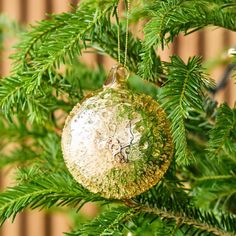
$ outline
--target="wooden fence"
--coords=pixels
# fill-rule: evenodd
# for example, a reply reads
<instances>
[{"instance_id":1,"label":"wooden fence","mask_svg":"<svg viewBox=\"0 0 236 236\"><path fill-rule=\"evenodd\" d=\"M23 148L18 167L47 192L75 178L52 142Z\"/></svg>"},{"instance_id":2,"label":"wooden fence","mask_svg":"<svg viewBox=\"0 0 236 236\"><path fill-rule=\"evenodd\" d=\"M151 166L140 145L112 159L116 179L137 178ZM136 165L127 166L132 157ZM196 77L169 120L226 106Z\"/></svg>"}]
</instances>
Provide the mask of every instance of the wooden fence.
<instances>
[{"instance_id":1,"label":"wooden fence","mask_svg":"<svg viewBox=\"0 0 236 236\"><path fill-rule=\"evenodd\" d=\"M187 37L179 36L171 47L163 52L160 52L162 58L168 60L170 54L178 54L186 60L189 57L195 55L202 55L205 60L213 60L224 56L223 51L236 44L236 34L222 29L210 28L209 29L195 33ZM0 230L0 236L58 236L69 229L70 225L69 220L61 213L45 213L37 211L25 212L17 216L13 224L8 220ZM9 16L10 18L25 24L40 20L46 17L45 13L58 13L70 10L70 4L77 4L78 0L0 0L0 12ZM7 40L4 45L6 49L1 55L0 66L0 75L8 75L10 68L10 60L7 58L12 51L11 46L15 43L14 40ZM230 81L224 90L217 94L217 99L221 101L226 101L232 106L236 97L236 89L232 81ZM93 56L86 56L85 61L104 63L108 69L113 62L109 59ZM9 170L6 170L1 173L0 184L1 189L12 183ZM222 65L215 68L211 73L212 77L217 81L221 78L222 73L226 65ZM91 208L87 208L88 212Z\"/></svg>"}]
</instances>

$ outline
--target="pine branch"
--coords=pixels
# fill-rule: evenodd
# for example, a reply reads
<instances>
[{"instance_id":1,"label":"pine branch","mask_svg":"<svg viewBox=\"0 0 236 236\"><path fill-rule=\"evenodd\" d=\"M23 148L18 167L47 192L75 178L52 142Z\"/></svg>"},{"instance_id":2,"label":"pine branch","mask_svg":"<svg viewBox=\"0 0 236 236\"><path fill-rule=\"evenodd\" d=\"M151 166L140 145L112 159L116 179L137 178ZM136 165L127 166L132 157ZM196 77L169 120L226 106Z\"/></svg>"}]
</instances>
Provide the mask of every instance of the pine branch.
<instances>
[{"instance_id":1,"label":"pine branch","mask_svg":"<svg viewBox=\"0 0 236 236\"><path fill-rule=\"evenodd\" d=\"M31 148L27 147L24 147L26 148L19 148L15 150L13 150L10 154L6 155L0 153L0 169L1 169L9 165L14 166L15 164L19 165L24 164L29 161L35 160L37 157L36 153L29 149Z\"/></svg>"},{"instance_id":2,"label":"pine branch","mask_svg":"<svg viewBox=\"0 0 236 236\"><path fill-rule=\"evenodd\" d=\"M15 47L19 49L16 54L12 56L15 63L14 71L18 73L23 69L26 69L25 66L33 64L37 67L40 65L47 67L45 64L49 63L48 59L53 61L47 66L49 67L65 62L57 55L61 54L66 58L68 54L68 59L73 60L75 54L81 54L81 49L92 46L97 47L93 43L98 43L101 49L117 60L117 26L111 25L110 18L112 14L116 14L115 10L117 5L117 0L102 3L99 1L92 1L88 0L82 2L81 6L74 13L65 13L58 15L52 15L50 20L45 20L38 23L38 25L34 26L31 31L23 35L23 40ZM131 34L129 34L128 43L132 50L128 50L128 64L135 72L137 69L137 62L139 59L139 52L141 45ZM124 27L121 27L121 51L124 52L125 46L125 31ZM67 37L72 38L69 42ZM47 51L49 46L51 51ZM74 42L78 45L73 46ZM109 40L110 44L106 44ZM121 53L122 58L124 53ZM78 50L74 52L73 50Z\"/></svg>"},{"instance_id":3,"label":"pine branch","mask_svg":"<svg viewBox=\"0 0 236 236\"><path fill-rule=\"evenodd\" d=\"M85 224L81 226L76 230L70 233L66 233L66 235L71 236L88 235L93 236L118 235L122 235L122 231L125 223L128 222L137 214L136 209L130 208L123 206L119 207L114 207L109 210L104 212L101 214L95 219L90 222Z\"/></svg>"},{"instance_id":4,"label":"pine branch","mask_svg":"<svg viewBox=\"0 0 236 236\"><path fill-rule=\"evenodd\" d=\"M168 210L174 210L179 211L179 209L183 206L191 205L191 197L187 194L188 190L186 190L182 184L177 178L173 176L173 173L170 173L170 176L167 175L164 179L155 186L148 191L134 198L133 200L140 205L146 205L151 206L155 208L159 208L163 207ZM133 206L131 202L131 207Z\"/></svg>"},{"instance_id":5,"label":"pine branch","mask_svg":"<svg viewBox=\"0 0 236 236\"><path fill-rule=\"evenodd\" d=\"M228 142L234 142L233 146L235 146L236 138L235 128L236 126L236 109L232 109L227 106L229 105L223 104L222 104L217 111L216 121L216 125L215 126L210 132L210 137L208 151L211 158L218 156L223 150L227 152L227 151L230 152L230 143L227 145Z\"/></svg>"},{"instance_id":6,"label":"pine branch","mask_svg":"<svg viewBox=\"0 0 236 236\"><path fill-rule=\"evenodd\" d=\"M117 1L110 2L105 8L98 8L97 2L93 3L90 1L85 1L80 6L76 12L70 13L64 13L58 16L53 17L48 21L41 22L38 26L34 27L33 31L28 33L29 36L23 44L20 44L23 49L15 55L16 63L21 59L26 59L32 48L33 52L33 55L28 63L30 65L29 70L34 71L33 76L33 81L36 87L40 85L40 81L45 73L50 71L54 68L58 68L62 62L63 64L66 58L73 62L75 55L80 55L83 48L86 48L86 40L88 36L93 35L93 32L103 24L109 23L109 18L117 3ZM53 83L53 77L51 77L49 72L49 76ZM32 85L32 91L35 89Z\"/></svg>"},{"instance_id":7,"label":"pine branch","mask_svg":"<svg viewBox=\"0 0 236 236\"><path fill-rule=\"evenodd\" d=\"M138 236L147 235L153 235L160 236L158 235L172 236L176 235L183 236L185 235L179 230L178 225L176 225L174 221L169 221L169 222L161 220L158 216L145 213L140 213L137 217L132 219L132 223L131 221L130 224L133 227L129 227L130 231L131 232Z\"/></svg>"},{"instance_id":8,"label":"pine branch","mask_svg":"<svg viewBox=\"0 0 236 236\"><path fill-rule=\"evenodd\" d=\"M19 114L23 115L22 110L26 112L25 116L29 118L27 119L31 122L35 121L39 123L42 123L46 121L51 122L49 117L50 111L55 108L58 102L53 95L52 97L53 88L49 87L47 83L43 83L39 89L30 94L28 90L31 90L33 85L31 84L32 80L32 77L27 77L13 76L11 77L6 77L0 81L0 104L3 114L9 119L7 120L12 120L13 114ZM48 97L46 102L45 97Z\"/></svg>"},{"instance_id":9,"label":"pine branch","mask_svg":"<svg viewBox=\"0 0 236 236\"><path fill-rule=\"evenodd\" d=\"M226 214L231 213L235 214L235 206L234 208L236 196L235 180L235 176L232 177L227 179L227 180L222 178L217 180L213 182L211 178L208 184L206 180L205 179L203 184L203 182L196 181L196 185L194 196L196 200L196 205L197 205L207 210L212 208L215 212L216 211L226 212Z\"/></svg>"},{"instance_id":10,"label":"pine branch","mask_svg":"<svg viewBox=\"0 0 236 236\"><path fill-rule=\"evenodd\" d=\"M195 181L198 182L205 182L209 183L209 181L214 181L215 183L215 180L232 180L236 179L236 175L216 175L214 176L205 176L197 178L195 178Z\"/></svg>"},{"instance_id":11,"label":"pine branch","mask_svg":"<svg viewBox=\"0 0 236 236\"><path fill-rule=\"evenodd\" d=\"M75 182L67 173L63 172L58 173L48 173L45 175L40 177L38 176L30 181L8 189L4 192L0 194L0 223L3 224L5 220L11 217L14 221L16 214L27 208L35 209L36 208L49 208L53 206L63 206L67 205L81 207L85 203L89 201L99 201L103 199L95 194L90 193Z\"/></svg>"},{"instance_id":12,"label":"pine branch","mask_svg":"<svg viewBox=\"0 0 236 236\"><path fill-rule=\"evenodd\" d=\"M200 128L199 133L201 132L205 133L205 139L201 140L206 144L202 147L198 144L193 145L193 142L189 143L191 145L191 149L195 150L195 156L196 154L195 162L190 165L187 171L183 169L183 175L186 180L191 182L191 191L195 199L197 205L206 209L212 209L222 211L235 213L234 207L235 197L235 172L236 164L235 155L236 157L235 148L235 137L234 130L236 129L231 126L234 122L233 113L234 109L230 109L227 105L223 104L218 109L214 109L208 114L212 114L211 119L211 124L205 132L202 125L197 123L194 124ZM209 150L210 144L213 149ZM232 129L229 133L229 126ZM209 136L210 132L210 140L208 143ZM218 123L220 119L222 123ZM208 152L206 152L206 148L208 148ZM216 117L216 124L215 121L215 115ZM192 130L196 133L195 129ZM214 141L216 138L216 144Z\"/></svg>"},{"instance_id":13,"label":"pine branch","mask_svg":"<svg viewBox=\"0 0 236 236\"><path fill-rule=\"evenodd\" d=\"M139 65L139 74L141 77L148 78L152 78L152 70L154 66L156 60L153 55L154 53L155 55L154 49L153 47L159 43L159 35L161 35L161 30L163 26L164 29L162 21L169 17L166 17L173 12L178 10L183 1L182 0L178 0L176 1L158 2L159 7L158 8L156 12L157 16L144 27L144 32L145 38L143 42L143 51L141 55L142 57L142 61ZM147 10L146 15L150 16L150 11L149 13Z\"/></svg>"},{"instance_id":14,"label":"pine branch","mask_svg":"<svg viewBox=\"0 0 236 236\"><path fill-rule=\"evenodd\" d=\"M171 127L176 151L176 156L178 164L186 164L190 161L191 157L187 145L185 125L184 121L188 118L191 111L203 111L203 101L202 99L204 91L207 87L211 86L211 81L207 79L203 72L201 65L200 58L196 57L189 59L188 63L185 65L183 61L178 57L172 57L171 63L167 65L168 69L168 77L165 85L161 88L160 101L163 101L162 107L169 113L169 118L171 119L172 123Z\"/></svg>"},{"instance_id":15,"label":"pine branch","mask_svg":"<svg viewBox=\"0 0 236 236\"><path fill-rule=\"evenodd\" d=\"M161 62L155 51L156 47L166 46L181 32L188 34L209 25L235 30L235 2L231 0L164 0L140 0L136 15L136 22L141 18L145 21L145 38L143 42L129 33L127 66L133 73L139 73L142 77L156 82L163 72L167 75L160 90L160 103L169 115L175 146L177 165L173 162L164 179L147 192L123 203L127 206L115 207L107 210L91 222L88 222L68 235L123 235L129 232L144 235L152 227L152 233L163 235L233 235L236 231L236 218L226 214L220 215L219 210L234 212L235 192L235 143L236 139L235 126L235 109L231 109L225 105L221 106L217 112L216 125L214 120L215 104L210 111L204 105L204 91L212 85L204 74L199 57L194 57L185 64L179 57L172 57L170 64ZM17 177L18 185L0 194L0 223L27 208L47 208L55 206L69 206L78 209L87 201L100 201L113 204L112 200L107 201L95 194L90 193L73 180L71 176L66 172L60 148L60 137L57 131L62 127L54 113L59 109L68 112L75 103L82 99L84 90L96 89L102 86L105 76L104 70L99 68L96 72L79 63L75 59L85 49L91 47L94 53L108 54L117 60L117 26L112 24L112 17L116 16L117 0L83 0L75 11L58 15L52 15L50 20L40 22L29 32L23 35L23 40L17 45L17 52L13 57L15 61L13 74L0 82L0 104L2 112L13 122L12 126L5 125L6 121L0 122L0 134L3 146L8 141L17 141L20 147L5 158L0 160L0 166L27 163L27 167L20 168ZM124 55L125 35L125 28L121 23L121 55ZM27 124L26 118L38 123L45 121L45 128ZM189 166L184 165L190 162L190 153L195 151L197 159ZM62 64L66 64L66 73L59 73L58 70ZM205 148L210 135L210 140L208 148L209 156L205 155ZM186 179L185 186L175 176ZM217 154L218 158L207 158ZM34 165L28 161L34 158ZM18 119L15 125L15 113ZM207 211L201 211L202 206Z\"/></svg>"},{"instance_id":16,"label":"pine branch","mask_svg":"<svg viewBox=\"0 0 236 236\"><path fill-rule=\"evenodd\" d=\"M177 228L185 231L184 235L194 235L197 233L203 235L208 235L210 234L223 236L224 235L233 235L236 231L236 218L231 215L217 213L213 212L208 209L206 212L202 211L193 204L192 199L188 197L181 187L176 186L173 182L166 182L164 179L164 182L153 188L147 192L129 201L129 206L138 209L142 213L148 213L149 219L152 222L159 219L170 223L174 221ZM188 234L187 231L191 231Z\"/></svg>"},{"instance_id":17,"label":"pine branch","mask_svg":"<svg viewBox=\"0 0 236 236\"><path fill-rule=\"evenodd\" d=\"M128 200L125 202L128 207L114 208L109 211L102 214L97 218L91 222L81 226L76 230L68 235L72 236L81 235L96 235L119 234L123 235L125 229L134 233L147 224L153 224L161 219L167 224L170 224L172 234L180 230L185 232L184 235L194 235L197 233L203 235L208 235L231 236L236 232L235 223L235 218L231 216L220 216L211 212L204 213L190 204L182 201L183 197L181 191L177 192L173 191L173 184L172 187L172 191L169 192L165 190L165 185L159 183L159 186L132 200ZM158 231L164 226L162 225L155 226ZM136 227L131 227L134 223Z\"/></svg>"},{"instance_id":18,"label":"pine branch","mask_svg":"<svg viewBox=\"0 0 236 236\"><path fill-rule=\"evenodd\" d=\"M40 123L47 123L48 126L52 121L52 115L51 113L57 109L62 109L68 111L72 108L73 105L83 98L83 92L81 87L81 83L86 83L90 78L90 87L85 88L90 89L99 82L96 80L102 81L106 78L105 73L101 68L94 72L89 68L83 64L75 61L72 66L67 66L67 69L64 75L54 73L56 80L52 85L45 76L40 86L40 89L31 93L28 92L28 85L32 78L28 77L16 76L6 77L0 81L0 104L4 115L11 121L13 114L21 115L21 120L24 116L31 122ZM92 81L95 84L91 86Z\"/></svg>"},{"instance_id":19,"label":"pine branch","mask_svg":"<svg viewBox=\"0 0 236 236\"><path fill-rule=\"evenodd\" d=\"M12 57L10 58L14 59L14 63L13 72L14 72L18 73L27 69L27 65L29 61L33 59L34 55L34 51L37 46L37 43L42 43L52 32L56 31L57 28L60 27L64 26L66 23L57 15L50 20L44 20L39 22L37 26L33 26L30 32L31 33L27 32L22 35L22 41L14 47L19 50L14 54L10 56ZM69 13L64 13L67 14L69 18L72 15Z\"/></svg>"},{"instance_id":20,"label":"pine branch","mask_svg":"<svg viewBox=\"0 0 236 236\"><path fill-rule=\"evenodd\" d=\"M32 160L36 161L37 157L39 157L39 146L37 140L46 137L45 129L39 129L39 127L32 127L34 126L29 127L27 124L23 123L23 119L14 117L14 121L10 123L3 117L1 117L0 124L0 134L1 138L0 145L0 169L8 165L16 166L15 164L23 165L27 162L28 165ZM34 151L37 150L37 153ZM55 141L55 136L54 139Z\"/></svg>"},{"instance_id":21,"label":"pine branch","mask_svg":"<svg viewBox=\"0 0 236 236\"><path fill-rule=\"evenodd\" d=\"M205 153L200 157L196 158L196 163L188 168L191 172L185 174L189 177L185 177L191 180L191 191L197 205L206 209L212 209L222 211L235 213L235 209L234 205L236 194L235 183L236 175L235 171L236 167L235 155L223 155L219 153L217 158L211 159Z\"/></svg>"},{"instance_id":22,"label":"pine branch","mask_svg":"<svg viewBox=\"0 0 236 236\"><path fill-rule=\"evenodd\" d=\"M150 78L152 75L152 66L154 62L150 56L155 46L158 47L162 46L162 48L169 43L173 41L174 37L180 33L189 34L210 25L225 28L236 32L235 12L229 8L225 7L224 2L215 2L215 4L209 4L209 2L205 0L194 1L174 0L168 0L166 1L157 1L147 7L146 15L150 16L150 21L144 26L145 39L143 43L143 51L142 62L139 67L140 67L139 74L146 78Z\"/></svg>"},{"instance_id":23,"label":"pine branch","mask_svg":"<svg viewBox=\"0 0 236 236\"><path fill-rule=\"evenodd\" d=\"M19 44L17 55L13 56L15 60L14 76L10 77L4 79L0 87L0 104L4 113L10 117L11 111L16 111L15 106L19 109L28 111L29 119L31 122L35 122L41 123L48 120L48 115L51 103L44 105L45 101L45 97L52 98L48 93L52 93L52 85L56 83L59 77L55 70L66 60L72 61L76 55L80 54L82 49L86 47L87 38L92 41L93 32L101 32L101 25L105 24L109 24L111 14L116 6L117 1L110 2L98 8L98 2L85 1L75 13L64 13L59 16L52 17L51 21L44 21L34 28L33 31L28 33L23 42Z\"/></svg>"},{"instance_id":24,"label":"pine branch","mask_svg":"<svg viewBox=\"0 0 236 236\"><path fill-rule=\"evenodd\" d=\"M223 236L232 236L235 234L232 232L227 232L223 230L221 225L222 224L225 226L227 226L223 224L223 219L226 220L222 216L222 220L220 225L219 221L218 223L216 218L213 218L213 213L211 216L209 213L204 216L199 211L193 212L199 214L199 218L202 218L202 221L196 219L190 216L183 215L177 214L173 212L169 212L164 210L157 209L146 207L141 207L141 211L157 215L164 220L174 220L178 223L179 227L182 225L188 225L195 228L199 229L199 231L195 231L195 232L202 233L207 232L208 236L210 232L212 235ZM236 223L234 218L228 218L227 221L232 221L231 224ZM207 217L210 219L208 223L202 222L204 218L208 218ZM212 226L213 224L212 219L214 219L214 224L218 225L216 226Z\"/></svg>"},{"instance_id":25,"label":"pine branch","mask_svg":"<svg viewBox=\"0 0 236 236\"><path fill-rule=\"evenodd\" d=\"M22 143L24 139L25 139L32 135L32 133L25 123L22 121L24 120L17 117L14 117L14 122L9 123L2 114L0 117L0 130L1 142L7 141L10 142L15 142Z\"/></svg>"}]
</instances>

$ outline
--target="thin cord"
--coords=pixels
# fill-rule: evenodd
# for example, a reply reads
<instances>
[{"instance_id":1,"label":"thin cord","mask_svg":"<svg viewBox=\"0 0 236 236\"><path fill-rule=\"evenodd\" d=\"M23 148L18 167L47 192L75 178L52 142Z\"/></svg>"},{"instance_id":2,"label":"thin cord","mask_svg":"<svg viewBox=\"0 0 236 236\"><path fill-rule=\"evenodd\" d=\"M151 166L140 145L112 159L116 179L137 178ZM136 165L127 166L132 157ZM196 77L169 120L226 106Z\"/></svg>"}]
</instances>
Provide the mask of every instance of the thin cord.
<instances>
[{"instance_id":1,"label":"thin cord","mask_svg":"<svg viewBox=\"0 0 236 236\"><path fill-rule=\"evenodd\" d=\"M118 32L118 40L117 38L118 44L118 59L119 65L121 62L121 54L120 50L121 52L120 41L120 29L119 14L119 5L118 7L119 3L119 1L116 9L117 15Z\"/></svg>"},{"instance_id":2,"label":"thin cord","mask_svg":"<svg viewBox=\"0 0 236 236\"><path fill-rule=\"evenodd\" d=\"M124 63L124 67L126 67L127 59L128 43L128 34L129 24L129 20L130 4L130 0L127 0L127 10L126 25L126 36L125 41L126 39L125 44L125 52Z\"/></svg>"},{"instance_id":3,"label":"thin cord","mask_svg":"<svg viewBox=\"0 0 236 236\"><path fill-rule=\"evenodd\" d=\"M129 21L130 5L130 0L127 0L127 8L126 25L126 29L125 44L125 48L124 63L124 67L126 67L127 61L128 42L128 37ZM120 65L121 63L121 50L120 33L120 28L119 13L119 9L118 4L116 10L117 16L118 32L117 40L118 44L118 61ZM119 2L118 3L119 5Z\"/></svg>"}]
</instances>

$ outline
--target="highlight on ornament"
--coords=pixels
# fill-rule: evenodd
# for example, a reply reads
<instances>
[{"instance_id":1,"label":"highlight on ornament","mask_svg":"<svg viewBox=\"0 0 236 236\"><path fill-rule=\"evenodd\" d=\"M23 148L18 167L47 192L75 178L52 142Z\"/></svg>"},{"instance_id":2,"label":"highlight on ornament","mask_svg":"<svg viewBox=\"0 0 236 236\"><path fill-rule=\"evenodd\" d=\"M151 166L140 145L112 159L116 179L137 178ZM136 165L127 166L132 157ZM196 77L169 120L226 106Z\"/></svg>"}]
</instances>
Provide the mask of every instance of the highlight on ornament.
<instances>
[{"instance_id":1,"label":"highlight on ornament","mask_svg":"<svg viewBox=\"0 0 236 236\"><path fill-rule=\"evenodd\" d=\"M169 167L173 154L173 145L170 130L170 126L165 113L154 99L146 95L138 94L128 89L126 85L127 76L127 70L123 67L119 65L113 67L102 91L95 93L74 107L66 121L62 136L62 148L65 162L70 172L79 183L92 192L101 194L104 198L124 199L128 199L144 192L159 182Z\"/></svg>"}]
</instances>

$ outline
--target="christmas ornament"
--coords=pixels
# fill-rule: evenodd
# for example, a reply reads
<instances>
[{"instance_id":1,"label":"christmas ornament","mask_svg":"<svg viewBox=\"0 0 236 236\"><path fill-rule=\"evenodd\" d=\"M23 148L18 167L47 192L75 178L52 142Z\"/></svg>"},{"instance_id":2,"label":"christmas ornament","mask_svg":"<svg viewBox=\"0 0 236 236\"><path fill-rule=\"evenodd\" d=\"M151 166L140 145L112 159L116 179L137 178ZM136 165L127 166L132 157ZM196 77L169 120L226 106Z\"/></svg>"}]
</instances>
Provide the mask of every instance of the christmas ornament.
<instances>
[{"instance_id":1,"label":"christmas ornament","mask_svg":"<svg viewBox=\"0 0 236 236\"><path fill-rule=\"evenodd\" d=\"M173 146L168 121L165 113L160 107L157 102L147 95L138 94L130 90L126 87L127 73L126 69L119 65L112 69L103 90L94 94L75 106L67 118L62 137L62 146L65 162L70 172L76 180L86 188L92 192L101 194L104 198L124 199L128 199L144 192L159 182L169 167L172 158L173 150Z\"/></svg>"}]
</instances>

